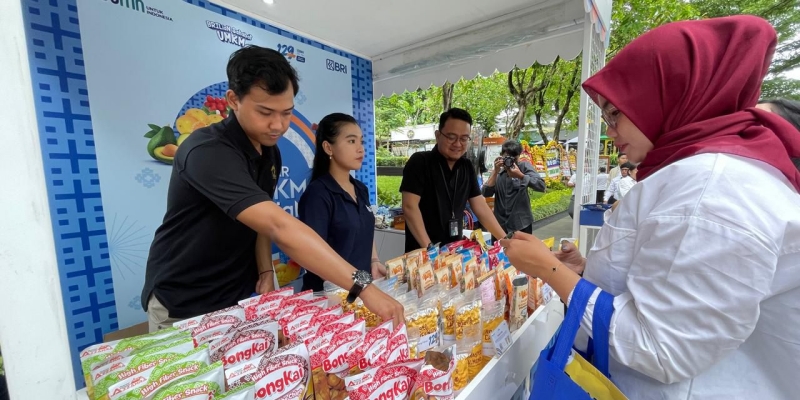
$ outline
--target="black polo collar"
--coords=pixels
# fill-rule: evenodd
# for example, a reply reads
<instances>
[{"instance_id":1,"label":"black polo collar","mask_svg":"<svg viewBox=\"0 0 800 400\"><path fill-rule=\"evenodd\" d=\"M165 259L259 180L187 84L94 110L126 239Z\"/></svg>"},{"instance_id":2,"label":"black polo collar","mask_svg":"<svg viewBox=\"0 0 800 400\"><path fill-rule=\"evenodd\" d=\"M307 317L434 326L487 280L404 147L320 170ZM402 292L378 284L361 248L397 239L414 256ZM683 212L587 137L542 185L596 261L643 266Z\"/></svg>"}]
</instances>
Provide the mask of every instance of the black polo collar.
<instances>
[{"instance_id":1,"label":"black polo collar","mask_svg":"<svg viewBox=\"0 0 800 400\"><path fill-rule=\"evenodd\" d=\"M346 200L353 201L352 197L348 194L330 174L331 173L326 173L318 178L321 182L330 192L338 194L344 197ZM353 183L355 190L357 199L362 199L365 197L363 194L361 189L352 176L349 177L351 183Z\"/></svg>"},{"instance_id":2,"label":"black polo collar","mask_svg":"<svg viewBox=\"0 0 800 400\"><path fill-rule=\"evenodd\" d=\"M255 161L260 159L262 154L264 154L268 147L261 145L262 152L261 154L257 151L236 118L235 113L231 112L229 117L224 120L225 130L226 133L236 147L245 152L249 159Z\"/></svg>"}]
</instances>

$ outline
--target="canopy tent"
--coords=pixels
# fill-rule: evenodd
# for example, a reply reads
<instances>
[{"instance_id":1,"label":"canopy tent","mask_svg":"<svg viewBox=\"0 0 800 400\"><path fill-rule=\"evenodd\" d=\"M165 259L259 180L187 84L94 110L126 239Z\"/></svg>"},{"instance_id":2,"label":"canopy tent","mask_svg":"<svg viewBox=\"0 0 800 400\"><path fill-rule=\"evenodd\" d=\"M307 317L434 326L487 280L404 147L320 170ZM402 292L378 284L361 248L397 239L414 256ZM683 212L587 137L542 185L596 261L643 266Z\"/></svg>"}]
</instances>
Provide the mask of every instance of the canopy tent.
<instances>
[{"instance_id":1,"label":"canopy tent","mask_svg":"<svg viewBox=\"0 0 800 400\"><path fill-rule=\"evenodd\" d=\"M277 0L271 6L256 0L211 0L221 5L303 34L314 39L373 61L374 94L376 98L394 93L457 81L460 77L472 78L479 74L486 76L497 70L509 72L515 65L530 66L535 61L544 64L551 63L557 55L567 59L575 58L583 49L585 21L589 12L602 39L607 40L612 0L499 0L490 2L479 0L412 0L401 2L354 0L335 2L320 0L291 1Z\"/></svg>"},{"instance_id":2,"label":"canopy tent","mask_svg":"<svg viewBox=\"0 0 800 400\"><path fill-rule=\"evenodd\" d=\"M479 74L486 76L496 71L509 71L515 66L527 67L536 62L548 65L558 56L571 60L584 51L582 78L586 78L603 66L611 15L611 0L497 0L492 2L477 0L409 0L402 2L355 0L332 2L325 0L290 1L286 0L211 0L212 2L233 10L262 20L372 61L373 94L375 98L455 81L463 77L470 79ZM581 100L578 171L595 171L597 167L600 127L599 114L582 93ZM579 184L577 188L587 202L595 187L583 188ZM577 217L573 230L577 236L579 227Z\"/></svg>"}]
</instances>

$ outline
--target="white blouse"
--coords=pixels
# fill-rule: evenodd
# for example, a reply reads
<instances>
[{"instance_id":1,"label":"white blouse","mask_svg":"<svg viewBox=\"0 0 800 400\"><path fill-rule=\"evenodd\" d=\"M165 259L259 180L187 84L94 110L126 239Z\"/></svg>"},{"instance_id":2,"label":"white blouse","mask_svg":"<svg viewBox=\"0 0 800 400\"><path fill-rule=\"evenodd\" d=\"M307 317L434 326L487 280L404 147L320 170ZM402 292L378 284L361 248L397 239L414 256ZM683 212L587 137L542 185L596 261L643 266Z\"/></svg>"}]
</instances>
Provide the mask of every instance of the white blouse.
<instances>
[{"instance_id":1,"label":"white blouse","mask_svg":"<svg viewBox=\"0 0 800 400\"><path fill-rule=\"evenodd\" d=\"M800 394L800 261L800 196L778 170L762 162L724 154L704 154L682 160L662 169L633 187L602 228L588 256L584 277L615 296L609 339L611 359L610 372L615 383L631 399L796 399ZM582 336L576 344L585 343L585 333L591 332L592 312L596 291L582 321Z\"/></svg>"}]
</instances>

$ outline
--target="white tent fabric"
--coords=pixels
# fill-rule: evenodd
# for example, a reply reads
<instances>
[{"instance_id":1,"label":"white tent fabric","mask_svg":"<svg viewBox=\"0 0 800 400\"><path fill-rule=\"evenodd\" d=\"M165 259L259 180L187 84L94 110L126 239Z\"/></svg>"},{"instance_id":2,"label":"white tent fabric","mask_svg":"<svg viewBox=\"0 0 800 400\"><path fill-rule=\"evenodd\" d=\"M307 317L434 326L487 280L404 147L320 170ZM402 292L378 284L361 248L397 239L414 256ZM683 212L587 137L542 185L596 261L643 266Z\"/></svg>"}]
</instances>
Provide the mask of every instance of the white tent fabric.
<instances>
[{"instance_id":1,"label":"white tent fabric","mask_svg":"<svg viewBox=\"0 0 800 400\"><path fill-rule=\"evenodd\" d=\"M585 18L599 22L594 26L607 38L611 9L611 0L438 0L409 0L402 2L363 0L332 1L328 0L275 0L272 6L258 0L211 0L217 4L255 17L373 61L374 97L378 97L455 81L462 77L473 78L478 74L489 75L497 70L509 72L515 65L528 66L536 62L548 64L558 56L570 60L583 50Z\"/></svg>"}]
</instances>

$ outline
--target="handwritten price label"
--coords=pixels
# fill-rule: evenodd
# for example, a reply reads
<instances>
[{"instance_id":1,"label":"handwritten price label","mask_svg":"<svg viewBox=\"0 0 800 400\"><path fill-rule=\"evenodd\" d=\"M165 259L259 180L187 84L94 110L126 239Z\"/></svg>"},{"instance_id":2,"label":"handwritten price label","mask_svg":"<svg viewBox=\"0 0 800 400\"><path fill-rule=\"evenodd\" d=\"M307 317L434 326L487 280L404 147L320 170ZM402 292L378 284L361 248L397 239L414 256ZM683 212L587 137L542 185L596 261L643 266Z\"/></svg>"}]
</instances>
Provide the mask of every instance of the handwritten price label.
<instances>
[{"instance_id":1,"label":"handwritten price label","mask_svg":"<svg viewBox=\"0 0 800 400\"><path fill-rule=\"evenodd\" d=\"M438 331L431 334L420 337L418 344L418 351L423 352L428 350L439 346L440 339L439 331Z\"/></svg>"},{"instance_id":2,"label":"handwritten price label","mask_svg":"<svg viewBox=\"0 0 800 400\"><path fill-rule=\"evenodd\" d=\"M508 325L506 321L503 321L499 326L492 331L491 335L491 339L495 349L496 355L499 356L501 355L511 346L512 342L510 330Z\"/></svg>"}]
</instances>

